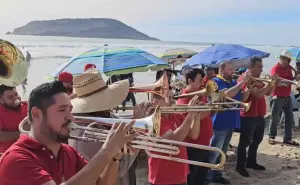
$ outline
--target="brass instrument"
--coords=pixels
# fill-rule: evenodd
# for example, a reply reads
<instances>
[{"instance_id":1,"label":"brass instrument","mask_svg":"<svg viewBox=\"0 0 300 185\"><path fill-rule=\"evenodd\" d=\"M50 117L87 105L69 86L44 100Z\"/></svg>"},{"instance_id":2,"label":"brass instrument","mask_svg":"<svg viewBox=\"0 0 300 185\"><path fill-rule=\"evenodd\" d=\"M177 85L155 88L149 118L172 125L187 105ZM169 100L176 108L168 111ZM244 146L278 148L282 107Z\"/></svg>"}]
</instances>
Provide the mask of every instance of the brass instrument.
<instances>
[{"instance_id":1,"label":"brass instrument","mask_svg":"<svg viewBox=\"0 0 300 185\"><path fill-rule=\"evenodd\" d=\"M166 97L169 90L169 83L168 79L167 72L165 71L160 79L153 84L149 85L141 86L134 87L136 86L130 87L129 92L140 93L150 93L157 94L163 97Z\"/></svg>"},{"instance_id":2,"label":"brass instrument","mask_svg":"<svg viewBox=\"0 0 300 185\"><path fill-rule=\"evenodd\" d=\"M13 87L20 85L27 77L28 71L28 63L22 53L16 46L9 42L4 40L0 39L0 84Z\"/></svg>"},{"instance_id":3,"label":"brass instrument","mask_svg":"<svg viewBox=\"0 0 300 185\"><path fill-rule=\"evenodd\" d=\"M160 138L159 132L160 130L160 119L161 114L158 108L157 108L152 115L142 119L136 119L133 128L134 131L139 133L140 135L130 142L131 148L141 149L145 150L145 151L149 157L172 161L201 166L216 170L223 170L226 159L226 156L222 150L215 147L211 147L183 142L176 141ZM109 118L89 117L75 116L75 121L69 125L70 131L77 130L81 130L85 131L82 137L69 136L70 139L78 140L88 142L94 142L103 143L106 139L109 132L106 128L96 128L81 126L78 125L74 122L81 123L92 123L96 124L100 126L112 126L113 123L120 122L128 123L132 121L132 119L119 119ZM212 151L220 153L221 159L219 164L213 164L183 159L176 157L180 151L179 146L191 147L199 149ZM23 129L24 122L20 124L19 129L21 133L29 133Z\"/></svg>"},{"instance_id":4,"label":"brass instrument","mask_svg":"<svg viewBox=\"0 0 300 185\"><path fill-rule=\"evenodd\" d=\"M222 103L209 103L201 105L192 106L188 106L187 104L176 105L168 107L159 107L161 113L178 113L197 112L204 112L229 111L242 110L246 111L248 110L250 105L249 103L231 102L226 102ZM134 110L134 107L120 107L122 108L116 107L118 108L114 108L114 110ZM225 106L239 105L242 104L242 106L241 108L235 107L227 107Z\"/></svg>"},{"instance_id":5,"label":"brass instrument","mask_svg":"<svg viewBox=\"0 0 300 185\"><path fill-rule=\"evenodd\" d=\"M198 95L199 96L207 96L209 98L210 102L218 102L223 98L219 95L221 95L222 91L220 93L218 89L218 86L215 81L211 80L208 80L206 84L206 85L205 89L200 90L195 92L190 93L177 96L174 96L175 99L185 98L194 96Z\"/></svg>"},{"instance_id":6,"label":"brass instrument","mask_svg":"<svg viewBox=\"0 0 300 185\"><path fill-rule=\"evenodd\" d=\"M235 99L228 97L225 96L225 89L219 91L217 83L212 80L208 80L206 86L206 88L202 90L190 93L177 96L175 96L176 99L190 97L197 95L202 96L206 96L210 99L208 100L213 103L217 103L223 100L224 98L232 102L225 102L221 105L230 106L235 106L239 105L244 108L242 109L247 112L250 108L251 104L251 102L247 103L235 100Z\"/></svg>"},{"instance_id":7,"label":"brass instrument","mask_svg":"<svg viewBox=\"0 0 300 185\"><path fill-rule=\"evenodd\" d=\"M260 81L268 83L275 83L274 79L273 78L271 79L266 79L255 77L251 77L252 80ZM243 75L232 74L234 75L232 76L240 77Z\"/></svg>"}]
</instances>

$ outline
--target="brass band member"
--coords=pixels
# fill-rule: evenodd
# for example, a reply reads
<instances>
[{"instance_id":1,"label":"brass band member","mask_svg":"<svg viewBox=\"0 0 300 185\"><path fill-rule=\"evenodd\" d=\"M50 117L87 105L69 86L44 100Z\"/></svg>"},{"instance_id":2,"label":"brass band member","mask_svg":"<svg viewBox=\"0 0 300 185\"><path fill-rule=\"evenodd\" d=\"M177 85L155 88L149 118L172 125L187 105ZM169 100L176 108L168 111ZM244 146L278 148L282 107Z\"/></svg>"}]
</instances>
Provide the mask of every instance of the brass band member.
<instances>
[{"instance_id":1,"label":"brass band member","mask_svg":"<svg viewBox=\"0 0 300 185\"><path fill-rule=\"evenodd\" d=\"M18 129L19 124L27 115L27 104L21 102L21 99L15 87L9 87L4 85L0 85L0 155L8 149L19 137L20 133Z\"/></svg>"},{"instance_id":2,"label":"brass band member","mask_svg":"<svg viewBox=\"0 0 300 185\"><path fill-rule=\"evenodd\" d=\"M94 117L100 117L109 118L112 116L109 110L115 107L121 103L123 99L125 99L129 90L129 84L128 80L120 81L107 86L105 86L105 83L99 72L95 68L87 70L82 74L74 77L74 90L79 96L76 98L71 100L73 107L72 111L73 115ZM123 185L134 185L136 180L134 168L133 163L138 153L138 152L131 155L125 154L122 159L122 161L120 157L120 166L118 184ZM100 150L102 144L96 143L89 143L81 141L69 140L69 145L74 147L83 157L89 160ZM141 112L140 108L134 112L134 119L140 118ZM79 136L83 136L84 131L76 131L71 135ZM102 89L104 90L91 92L90 89ZM82 126L86 126L86 124L82 124ZM97 128L97 125L92 126ZM132 172L129 175L128 171ZM89 82L88 84L84 82Z\"/></svg>"},{"instance_id":3,"label":"brass band member","mask_svg":"<svg viewBox=\"0 0 300 185\"><path fill-rule=\"evenodd\" d=\"M293 109L292 101L290 96L291 92L291 84L286 82L280 82L276 85L273 95L272 93L271 108L271 117L269 127L269 144L274 145L275 143L275 138L277 134L277 125L280 120L280 112L283 110L285 117L285 129L283 143L292 145L299 146L298 142L292 140L292 135L293 113ZM292 72L291 66L290 65L292 54L284 49L281 54L278 63L273 67L271 71L271 75L277 74L279 77L290 80L294 79ZM296 81L299 80L298 77L297 77Z\"/></svg>"},{"instance_id":4,"label":"brass band member","mask_svg":"<svg viewBox=\"0 0 300 185\"><path fill-rule=\"evenodd\" d=\"M73 148L66 144L61 144L68 140L69 130L68 126L73 119L72 112L72 106L66 89L60 81L53 81L55 82L42 84L31 91L28 102L29 116L31 127L29 135L22 135L3 155L0 160L0 185L21 185L25 184L36 185L50 185L69 184L76 185L91 184L112 185L116 183L117 173L119 166L119 159L122 155L120 152L122 147L136 136L128 133L134 122L126 125L123 123L119 124L114 124L105 142L102 147L92 159L88 162Z\"/></svg>"},{"instance_id":5,"label":"brass band member","mask_svg":"<svg viewBox=\"0 0 300 185\"><path fill-rule=\"evenodd\" d=\"M194 144L198 144L208 146L210 145L210 141L213 134L213 130L212 121L210 114L210 112L206 113L202 113L201 120L199 124L199 128L200 132L199 137L194 138L188 137L187 141ZM187 87L184 89L182 94L185 94L197 91L199 91L202 85L204 76L204 72L200 69L196 68L191 68L186 71L185 76ZM193 165L189 165L190 171L188 178L188 185L201 184L205 184L206 180L206 176L209 170L208 168ZM205 162L209 163L209 151L192 148L187 148L188 159L191 160ZM177 104L187 104L192 98L182 98L177 101ZM199 100L204 103L208 103L205 96L200 96Z\"/></svg>"},{"instance_id":6,"label":"brass band member","mask_svg":"<svg viewBox=\"0 0 300 185\"><path fill-rule=\"evenodd\" d=\"M228 149L231 138L232 137L233 129L238 128L240 124L240 111L226 111L224 112L218 112L213 115L213 135L212 139L211 146L216 147L222 149L226 154ZM218 84L219 90L227 89L225 92L226 96L231 97L236 100L242 101L248 98L250 91L246 90L247 91L242 91L242 87L246 84L251 77L251 73L247 73L242 81L238 83L233 79L233 75L235 71L233 64L229 62L225 62L220 65L219 72L216 78L212 79ZM216 183L225 184L230 184L230 181L222 176L222 172L218 171L211 170L209 173L209 178L212 182ZM219 153L215 152L210 152L210 163L216 163L219 159Z\"/></svg>"},{"instance_id":7,"label":"brass band member","mask_svg":"<svg viewBox=\"0 0 300 185\"><path fill-rule=\"evenodd\" d=\"M187 176L189 172L189 168L188 164L180 163L172 161L164 160L150 157L148 160L148 180L150 185L185 185L187 182ZM197 138L199 134L200 113L191 112L185 117L180 114L162 114L160 129L159 133L162 138L179 141L183 141L188 135L193 138ZM162 97L154 93L152 99L152 103L156 106L171 106L174 101L172 92L169 91L169 97ZM184 159L188 159L187 154L186 147L180 147L180 153L176 157ZM189 106L195 105L198 101L198 97L196 96L189 102Z\"/></svg>"},{"instance_id":8,"label":"brass band member","mask_svg":"<svg viewBox=\"0 0 300 185\"><path fill-rule=\"evenodd\" d=\"M250 80L247 84L251 86L250 95L246 101L247 102L251 102L251 105L249 111L241 111L241 120L240 137L237 154L237 164L236 169L239 174L245 177L249 177L249 173L247 171L245 167L254 169L255 170L265 170L264 166L258 164L256 160L257 158L257 150L259 145L263 139L264 134L265 122L264 117L266 113L266 101L264 96L273 93L275 85L273 82L266 84L264 82L257 80ZM248 67L248 71L255 77L259 78L263 70L263 64L261 58L252 58ZM248 155L246 158L246 149L249 145ZM242 75L237 81L242 81L244 77ZM246 87L246 83L243 88L244 90Z\"/></svg>"}]
</instances>

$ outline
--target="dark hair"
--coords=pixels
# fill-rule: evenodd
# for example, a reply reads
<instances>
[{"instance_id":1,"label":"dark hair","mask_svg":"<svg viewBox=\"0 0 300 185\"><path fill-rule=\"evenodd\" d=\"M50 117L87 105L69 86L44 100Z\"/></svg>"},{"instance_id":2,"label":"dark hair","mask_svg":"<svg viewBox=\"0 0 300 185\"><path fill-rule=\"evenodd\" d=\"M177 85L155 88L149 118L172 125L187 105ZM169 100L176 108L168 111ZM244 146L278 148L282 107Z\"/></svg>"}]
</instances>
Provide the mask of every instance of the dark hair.
<instances>
[{"instance_id":1,"label":"dark hair","mask_svg":"<svg viewBox=\"0 0 300 185\"><path fill-rule=\"evenodd\" d=\"M12 90L16 87L4 86L6 85L0 85L0 96L2 96L3 95L5 91Z\"/></svg>"},{"instance_id":2,"label":"dark hair","mask_svg":"<svg viewBox=\"0 0 300 185\"><path fill-rule=\"evenodd\" d=\"M251 68L255 66L258 62L262 62L262 59L257 57L252 57L254 58L251 58L249 63L248 68Z\"/></svg>"},{"instance_id":3,"label":"dark hair","mask_svg":"<svg viewBox=\"0 0 300 185\"><path fill-rule=\"evenodd\" d=\"M202 78L205 76L205 73L203 72L204 71L198 68L191 68L187 70L185 74L186 84L188 84L188 79L192 79L190 80L194 81L197 75L200 74Z\"/></svg>"},{"instance_id":4,"label":"dark hair","mask_svg":"<svg viewBox=\"0 0 300 185\"><path fill-rule=\"evenodd\" d=\"M32 117L31 110L33 107L37 107L38 108L44 113L47 108L55 103L53 96L60 93L66 93L67 91L62 82L58 81L53 81L55 82L41 84L31 91L28 101L28 110L29 120L32 121Z\"/></svg>"},{"instance_id":5,"label":"dark hair","mask_svg":"<svg viewBox=\"0 0 300 185\"><path fill-rule=\"evenodd\" d=\"M206 72L211 71L215 71L215 69L211 67L206 67L205 70Z\"/></svg>"}]
</instances>

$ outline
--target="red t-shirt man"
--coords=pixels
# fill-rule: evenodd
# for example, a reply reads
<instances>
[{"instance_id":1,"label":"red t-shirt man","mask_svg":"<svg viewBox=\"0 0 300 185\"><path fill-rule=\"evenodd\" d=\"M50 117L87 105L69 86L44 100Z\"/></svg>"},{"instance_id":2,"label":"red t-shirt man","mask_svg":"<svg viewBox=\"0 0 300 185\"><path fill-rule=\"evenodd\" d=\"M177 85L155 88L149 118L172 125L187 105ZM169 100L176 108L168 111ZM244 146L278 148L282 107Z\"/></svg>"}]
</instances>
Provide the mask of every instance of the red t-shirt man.
<instances>
[{"instance_id":1,"label":"red t-shirt man","mask_svg":"<svg viewBox=\"0 0 300 185\"><path fill-rule=\"evenodd\" d=\"M49 181L55 181L57 185L69 179L73 176L85 166L88 162L74 149L66 144L62 144L57 158L55 158L51 150L42 145L34 139L26 135L21 135L17 142L14 143L3 155L0 159L0 185L41 185Z\"/></svg>"},{"instance_id":2,"label":"red t-shirt man","mask_svg":"<svg viewBox=\"0 0 300 185\"><path fill-rule=\"evenodd\" d=\"M6 109L4 106L0 105L0 130L6 132L15 132L19 131L19 128L18 127L20 123L27 115L27 105L26 103L22 103L20 109L15 111L13 110ZM0 142L0 153L4 153L15 141L11 140L13 141Z\"/></svg>"},{"instance_id":3,"label":"red t-shirt man","mask_svg":"<svg viewBox=\"0 0 300 185\"><path fill-rule=\"evenodd\" d=\"M187 176L189 172L189 168L187 164L171 161L149 157L148 162L149 173L148 176L148 180L151 184L158 185L167 185L182 184L187 182ZM177 114L170 114L168 118L162 117L161 119L160 132L160 136L164 135L168 130L170 130L174 131L183 123L184 119L183 115ZM184 159L188 159L187 154L186 147L180 147L180 153L176 156L173 157Z\"/></svg>"},{"instance_id":4,"label":"red t-shirt man","mask_svg":"<svg viewBox=\"0 0 300 185\"><path fill-rule=\"evenodd\" d=\"M277 74L280 77L289 80L293 80L293 78L292 69L290 67L284 68L278 63L271 69L271 75ZM283 82L279 82L279 83L275 88L273 95L273 96L284 97L289 97L291 93L291 84L285 83Z\"/></svg>"},{"instance_id":5,"label":"red t-shirt man","mask_svg":"<svg viewBox=\"0 0 300 185\"><path fill-rule=\"evenodd\" d=\"M194 140L190 138L187 138L187 142L195 144L205 145L208 146L210 145L210 141L213 135L213 127L212 120L210 115L207 115L205 118L201 119L200 128L200 133L198 139ZM178 105L183 104L188 104L192 97L190 98L182 98L178 99L177 103ZM200 99L203 103L208 103L207 99L205 97L201 96ZM190 93L192 93L185 89L182 91L182 95Z\"/></svg>"},{"instance_id":6,"label":"red t-shirt man","mask_svg":"<svg viewBox=\"0 0 300 185\"><path fill-rule=\"evenodd\" d=\"M267 107L266 103L265 96L263 96L259 98L255 97L250 94L248 98L245 102L247 103L250 102L251 104L249 109L246 113L244 110L241 110L240 115L243 117L261 117L265 116L266 112L266 107ZM252 83L252 87L255 87L259 89L263 88L266 85L261 81L254 81L256 82ZM242 81L244 77L244 73L242 76L238 78L238 81ZM242 89L245 90L247 86L247 84L245 84Z\"/></svg>"}]
</instances>

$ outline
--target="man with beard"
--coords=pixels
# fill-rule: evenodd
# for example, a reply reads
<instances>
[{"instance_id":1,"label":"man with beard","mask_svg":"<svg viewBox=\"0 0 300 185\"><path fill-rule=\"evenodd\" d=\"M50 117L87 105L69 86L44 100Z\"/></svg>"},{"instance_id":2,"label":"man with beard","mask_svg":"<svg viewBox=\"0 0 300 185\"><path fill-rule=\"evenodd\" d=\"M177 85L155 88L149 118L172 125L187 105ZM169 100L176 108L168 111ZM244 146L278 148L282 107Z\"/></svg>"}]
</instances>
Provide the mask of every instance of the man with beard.
<instances>
[{"instance_id":1,"label":"man with beard","mask_svg":"<svg viewBox=\"0 0 300 185\"><path fill-rule=\"evenodd\" d=\"M15 87L9 87L4 85L0 85L0 153L2 153L6 151L19 137L20 133L18 129L19 124L27 115L27 104L23 103L21 103L21 99L17 92Z\"/></svg>"},{"instance_id":2,"label":"man with beard","mask_svg":"<svg viewBox=\"0 0 300 185\"><path fill-rule=\"evenodd\" d=\"M34 89L30 94L28 103L29 115L29 119L31 127L29 135L22 135L3 155L0 160L0 185L21 185L25 184L36 185L56 185L60 184L69 185L97 184L106 185L112 185L116 183L116 178L119 167L119 161L122 155L121 148L135 137L136 135L128 133L135 121L127 124L123 123L113 124L112 128L109 132L103 146L92 159L88 163L75 149L66 144L61 144L68 140L70 131L68 126L73 119L72 112L72 104L65 88L62 83L58 81L51 82L40 85Z\"/></svg>"},{"instance_id":3,"label":"man with beard","mask_svg":"<svg viewBox=\"0 0 300 185\"><path fill-rule=\"evenodd\" d=\"M233 133L233 129L239 128L240 122L240 111L224 111L222 112L218 112L214 114L212 118L213 122L213 135L211 143L211 147L216 147L222 149L224 153L227 153L230 141ZM247 100L251 92L247 89L243 90L242 88L248 81L252 77L250 73L246 73L242 81L238 83L233 79L233 75L235 71L233 63L225 62L220 65L219 74L213 80L218 84L218 90L225 90L225 95L239 101ZM213 183L226 184L230 184L230 181L222 176L222 172L213 170L211 170L208 175L208 179ZM210 163L215 164L219 162L220 158L220 154L217 152L210 152Z\"/></svg>"}]
</instances>

